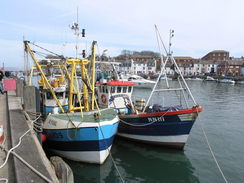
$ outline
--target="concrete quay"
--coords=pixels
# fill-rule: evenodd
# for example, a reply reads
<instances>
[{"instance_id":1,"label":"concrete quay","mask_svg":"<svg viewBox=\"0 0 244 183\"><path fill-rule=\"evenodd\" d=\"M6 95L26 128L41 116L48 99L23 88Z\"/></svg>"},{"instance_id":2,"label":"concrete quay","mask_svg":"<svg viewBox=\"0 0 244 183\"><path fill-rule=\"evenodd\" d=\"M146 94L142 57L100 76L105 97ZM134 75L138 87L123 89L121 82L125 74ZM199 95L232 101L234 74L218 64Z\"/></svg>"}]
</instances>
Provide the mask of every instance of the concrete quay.
<instances>
[{"instance_id":1,"label":"concrete quay","mask_svg":"<svg viewBox=\"0 0 244 183\"><path fill-rule=\"evenodd\" d=\"M0 144L6 150L0 149L0 167L5 160L8 150L16 146L16 147L9 156L7 163L4 167L0 169L0 182L8 180L8 182L25 183L29 183L37 182L35 183L50 182L59 182L54 170L51 165L50 161L48 160L44 151L35 134L32 129L23 112L21 98L16 96L16 91L9 91L8 94L0 95L0 126L3 125L5 142L4 145L0 140Z\"/></svg>"}]
</instances>

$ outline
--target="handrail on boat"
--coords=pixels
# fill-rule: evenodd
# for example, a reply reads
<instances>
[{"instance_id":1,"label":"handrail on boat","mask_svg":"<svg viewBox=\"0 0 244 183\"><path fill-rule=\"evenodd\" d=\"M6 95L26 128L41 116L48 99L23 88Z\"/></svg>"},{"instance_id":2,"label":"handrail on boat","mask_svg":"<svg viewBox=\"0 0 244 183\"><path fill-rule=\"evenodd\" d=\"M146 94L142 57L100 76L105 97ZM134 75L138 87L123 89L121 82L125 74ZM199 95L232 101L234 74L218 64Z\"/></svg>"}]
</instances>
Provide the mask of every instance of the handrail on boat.
<instances>
[{"instance_id":1,"label":"handrail on boat","mask_svg":"<svg viewBox=\"0 0 244 183\"><path fill-rule=\"evenodd\" d=\"M168 91L177 91L186 90L186 88L173 88L169 89L159 89L153 91L155 92Z\"/></svg>"}]
</instances>

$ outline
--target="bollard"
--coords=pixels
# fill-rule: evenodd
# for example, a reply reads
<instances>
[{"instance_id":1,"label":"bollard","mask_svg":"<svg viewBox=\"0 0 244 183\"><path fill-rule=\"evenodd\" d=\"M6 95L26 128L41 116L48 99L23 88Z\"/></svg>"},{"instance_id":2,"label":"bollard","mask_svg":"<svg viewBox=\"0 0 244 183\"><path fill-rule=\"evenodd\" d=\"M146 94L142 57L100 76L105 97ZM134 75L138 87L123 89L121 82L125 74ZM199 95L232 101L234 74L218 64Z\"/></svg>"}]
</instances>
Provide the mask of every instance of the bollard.
<instances>
[{"instance_id":1,"label":"bollard","mask_svg":"<svg viewBox=\"0 0 244 183\"><path fill-rule=\"evenodd\" d=\"M65 163L65 162L62 158L57 156L54 156L50 158L50 161L53 166L55 170L56 175L60 183L72 183L74 182L73 173L71 169L67 163Z\"/></svg>"}]
</instances>

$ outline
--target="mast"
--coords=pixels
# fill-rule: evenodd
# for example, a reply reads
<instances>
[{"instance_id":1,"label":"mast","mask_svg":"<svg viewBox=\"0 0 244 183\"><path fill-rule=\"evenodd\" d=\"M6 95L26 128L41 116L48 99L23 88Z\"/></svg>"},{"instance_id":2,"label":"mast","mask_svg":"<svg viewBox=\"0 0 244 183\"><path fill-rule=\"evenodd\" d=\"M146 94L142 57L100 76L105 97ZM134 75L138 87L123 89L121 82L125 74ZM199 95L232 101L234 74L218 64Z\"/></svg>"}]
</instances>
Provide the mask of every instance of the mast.
<instances>
[{"instance_id":1,"label":"mast","mask_svg":"<svg viewBox=\"0 0 244 183\"><path fill-rule=\"evenodd\" d=\"M143 110L144 113L148 105L154 92L157 92L169 90L175 91L180 90L183 92L183 95L187 106L188 108L188 105L185 94L184 94L184 90L187 90L195 106L197 104L182 74L180 69L177 64L173 56L172 57L171 47L172 43L171 42L172 37L174 37L174 30L170 30L169 39L169 46L168 51L167 51L165 46L158 31L157 27L155 24L156 33L158 34L157 39L157 41L159 41L158 38L159 37L162 44L164 48L167 55L165 62L163 61L163 57L161 54L161 63L162 65L160 73L154 86L153 89L150 94L145 106ZM167 89L156 89L157 86L160 78L161 77L163 72L166 75L166 65L168 61L172 61L171 62L175 67L183 82L185 87L184 89L182 85L179 80L180 88L176 89L170 89L168 81L166 76L166 81Z\"/></svg>"},{"instance_id":2,"label":"mast","mask_svg":"<svg viewBox=\"0 0 244 183\"><path fill-rule=\"evenodd\" d=\"M96 74L96 70L95 72L96 66L96 46L97 42L95 41L93 41L92 46L91 64L92 69L91 70L91 74L92 78L91 83L92 87L91 85L92 92L91 99L91 110L94 110L95 100L95 90Z\"/></svg>"}]
</instances>

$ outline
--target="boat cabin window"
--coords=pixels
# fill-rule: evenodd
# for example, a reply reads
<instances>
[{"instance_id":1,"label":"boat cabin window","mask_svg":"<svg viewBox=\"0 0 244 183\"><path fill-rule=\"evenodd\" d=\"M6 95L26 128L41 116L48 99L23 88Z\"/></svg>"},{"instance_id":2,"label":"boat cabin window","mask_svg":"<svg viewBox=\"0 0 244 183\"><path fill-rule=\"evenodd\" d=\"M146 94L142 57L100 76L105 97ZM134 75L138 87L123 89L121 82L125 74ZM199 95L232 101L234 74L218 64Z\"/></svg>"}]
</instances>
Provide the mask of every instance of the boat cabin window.
<instances>
[{"instance_id":1,"label":"boat cabin window","mask_svg":"<svg viewBox=\"0 0 244 183\"><path fill-rule=\"evenodd\" d=\"M127 91L127 87L123 87L123 93L126 93Z\"/></svg>"},{"instance_id":2,"label":"boat cabin window","mask_svg":"<svg viewBox=\"0 0 244 183\"><path fill-rule=\"evenodd\" d=\"M47 92L46 95L46 99L53 99L53 95L51 93Z\"/></svg>"},{"instance_id":3,"label":"boat cabin window","mask_svg":"<svg viewBox=\"0 0 244 183\"><path fill-rule=\"evenodd\" d=\"M130 93L132 89L132 87L130 85L128 88L128 93Z\"/></svg>"},{"instance_id":4,"label":"boat cabin window","mask_svg":"<svg viewBox=\"0 0 244 183\"><path fill-rule=\"evenodd\" d=\"M115 93L115 87L111 87L111 93Z\"/></svg>"},{"instance_id":5,"label":"boat cabin window","mask_svg":"<svg viewBox=\"0 0 244 183\"><path fill-rule=\"evenodd\" d=\"M99 91L101 94L102 90L102 86L99 86Z\"/></svg>"},{"instance_id":6,"label":"boat cabin window","mask_svg":"<svg viewBox=\"0 0 244 183\"><path fill-rule=\"evenodd\" d=\"M102 86L102 92L105 93L105 88L106 87Z\"/></svg>"},{"instance_id":7,"label":"boat cabin window","mask_svg":"<svg viewBox=\"0 0 244 183\"><path fill-rule=\"evenodd\" d=\"M117 88L117 93L121 93L121 87L119 85Z\"/></svg>"},{"instance_id":8,"label":"boat cabin window","mask_svg":"<svg viewBox=\"0 0 244 183\"><path fill-rule=\"evenodd\" d=\"M59 92L57 93L56 94L57 98L59 99L63 99L63 96L64 92Z\"/></svg>"}]
</instances>

